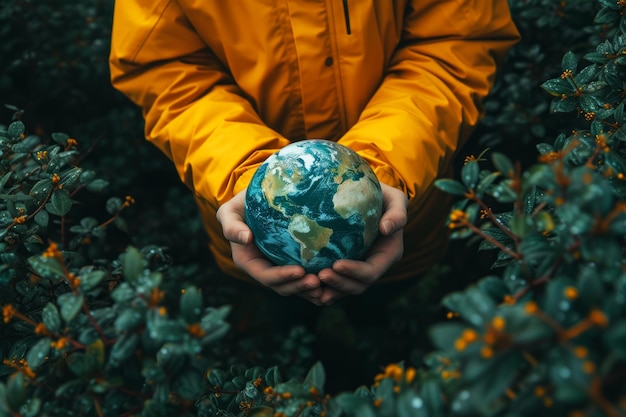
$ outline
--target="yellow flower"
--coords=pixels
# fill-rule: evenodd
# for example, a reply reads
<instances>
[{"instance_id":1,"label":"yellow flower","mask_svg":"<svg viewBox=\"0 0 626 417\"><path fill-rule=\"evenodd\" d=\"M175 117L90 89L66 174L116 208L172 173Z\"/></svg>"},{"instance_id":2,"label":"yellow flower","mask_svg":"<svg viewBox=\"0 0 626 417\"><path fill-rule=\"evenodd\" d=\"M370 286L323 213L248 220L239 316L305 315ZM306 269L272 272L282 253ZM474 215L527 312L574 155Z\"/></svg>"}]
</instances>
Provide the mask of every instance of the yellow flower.
<instances>
[{"instance_id":1,"label":"yellow flower","mask_svg":"<svg viewBox=\"0 0 626 417\"><path fill-rule=\"evenodd\" d=\"M500 331L504 330L505 326L506 326L506 322L504 318L500 316L497 316L492 319L492 323L491 323L494 329Z\"/></svg>"},{"instance_id":2,"label":"yellow flower","mask_svg":"<svg viewBox=\"0 0 626 417\"><path fill-rule=\"evenodd\" d=\"M16 312L15 308L10 304L7 304L3 306L3 320L5 324L9 323L11 319L15 316Z\"/></svg>"}]
</instances>

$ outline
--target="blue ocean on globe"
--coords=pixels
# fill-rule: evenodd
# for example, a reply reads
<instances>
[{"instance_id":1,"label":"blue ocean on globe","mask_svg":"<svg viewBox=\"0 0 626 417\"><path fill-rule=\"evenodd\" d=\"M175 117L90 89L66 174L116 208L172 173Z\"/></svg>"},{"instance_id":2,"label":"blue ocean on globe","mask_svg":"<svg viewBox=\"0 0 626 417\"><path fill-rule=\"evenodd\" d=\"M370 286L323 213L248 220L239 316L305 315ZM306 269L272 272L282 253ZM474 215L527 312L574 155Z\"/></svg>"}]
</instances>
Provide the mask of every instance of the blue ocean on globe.
<instances>
[{"instance_id":1,"label":"blue ocean on globe","mask_svg":"<svg viewBox=\"0 0 626 417\"><path fill-rule=\"evenodd\" d=\"M328 140L305 140L290 144L270 156L256 171L247 189L245 201L245 219L254 234L256 246L276 265L302 265L308 273L317 273L340 259L362 259L378 235L378 225L382 212L383 201L381 187L377 177L364 159L347 147Z\"/></svg>"}]
</instances>

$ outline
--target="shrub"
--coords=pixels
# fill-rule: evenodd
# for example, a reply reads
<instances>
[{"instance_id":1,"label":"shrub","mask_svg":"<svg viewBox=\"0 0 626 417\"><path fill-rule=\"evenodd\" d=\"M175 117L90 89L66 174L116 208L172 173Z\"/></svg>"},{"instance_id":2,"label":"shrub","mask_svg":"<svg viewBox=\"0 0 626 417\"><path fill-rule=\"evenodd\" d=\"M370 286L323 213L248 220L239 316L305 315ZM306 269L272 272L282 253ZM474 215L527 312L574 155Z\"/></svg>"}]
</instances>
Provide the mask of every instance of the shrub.
<instances>
[{"instance_id":1,"label":"shrub","mask_svg":"<svg viewBox=\"0 0 626 417\"><path fill-rule=\"evenodd\" d=\"M311 355L312 334L299 326L284 334L274 334L270 351L248 355L261 339L233 339L229 332L229 304L242 295L235 290L206 283L218 274L194 262L177 267L166 248L149 244L153 235L132 236L142 230L133 197L93 198L107 190L107 180L101 179L96 168L86 168L76 140L63 133L28 134L18 107L13 122L0 130L0 283L4 325L0 325L0 351L5 361L0 369L0 416L170 416L336 416L519 415L618 416L626 413L626 278L623 249L626 242L624 99L626 31L623 2L597 1L514 0L509 2L525 39L512 53L488 105L489 113L477 142L501 149L467 157L456 179L440 179L437 186L459 197L448 222L452 238L473 241L480 251L494 253L492 270L464 290L446 293L441 302L448 319L439 321L428 331L434 349L420 356L383 366L378 374L353 391L328 393L327 369ZM522 151L520 161L510 159L511 142L536 145L537 152ZM22 7L29 2L16 1L2 12L43 13ZM16 74L21 62L12 60L3 85ZM87 8L68 8L64 14L91 12ZM413 292L409 292L407 312L417 303ZM417 317L402 317L408 329ZM31 60L36 63L49 52L42 51ZM104 160L114 160L117 146ZM107 10L111 3L93 1ZM379 340L367 340L372 351ZM120 160L131 160L125 149ZM18 48L32 48L27 41ZM538 95L539 85L548 93ZM103 210L93 210L102 201Z\"/></svg>"}]
</instances>

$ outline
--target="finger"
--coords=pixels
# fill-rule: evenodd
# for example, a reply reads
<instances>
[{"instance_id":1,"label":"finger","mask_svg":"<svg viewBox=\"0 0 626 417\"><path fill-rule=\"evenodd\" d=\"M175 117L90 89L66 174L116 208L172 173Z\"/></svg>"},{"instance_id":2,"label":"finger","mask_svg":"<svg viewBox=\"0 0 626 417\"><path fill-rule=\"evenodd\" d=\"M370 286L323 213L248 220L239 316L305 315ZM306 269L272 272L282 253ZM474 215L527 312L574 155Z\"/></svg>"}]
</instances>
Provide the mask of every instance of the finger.
<instances>
[{"instance_id":1,"label":"finger","mask_svg":"<svg viewBox=\"0 0 626 417\"><path fill-rule=\"evenodd\" d=\"M334 288L330 287L326 287L322 295L319 300L322 305L329 306L333 304L338 300L347 296L348 294Z\"/></svg>"},{"instance_id":2,"label":"finger","mask_svg":"<svg viewBox=\"0 0 626 417\"><path fill-rule=\"evenodd\" d=\"M231 200L221 206L216 213L216 217L222 226L224 237L229 241L242 244L247 244L252 242L253 238L252 232L244 220L245 206L245 193L242 191L234 196Z\"/></svg>"},{"instance_id":3,"label":"finger","mask_svg":"<svg viewBox=\"0 0 626 417\"><path fill-rule=\"evenodd\" d=\"M362 261L344 259L336 261L332 269L341 276L347 276L358 282L362 282L368 286L383 276L386 271L396 262L401 259L403 252L403 234L401 229L390 236L380 238L373 246L368 253L366 259Z\"/></svg>"},{"instance_id":4,"label":"finger","mask_svg":"<svg viewBox=\"0 0 626 417\"><path fill-rule=\"evenodd\" d=\"M385 237L403 228L407 222L407 212L408 200L406 196L402 191L384 184L381 184L383 192L383 203L384 211L381 217L380 224L380 231Z\"/></svg>"},{"instance_id":5,"label":"finger","mask_svg":"<svg viewBox=\"0 0 626 417\"><path fill-rule=\"evenodd\" d=\"M313 274L308 274L300 279L285 282L271 286L273 290L282 295L290 295L304 293L309 293L312 295L321 295L320 293L315 291L320 289L321 282L317 276Z\"/></svg>"},{"instance_id":6,"label":"finger","mask_svg":"<svg viewBox=\"0 0 626 417\"><path fill-rule=\"evenodd\" d=\"M326 269L319 272L319 277L320 281L328 286L327 288L332 288L342 293L354 295L361 294L369 287L370 283L353 279L349 276L342 275L333 269Z\"/></svg>"},{"instance_id":7,"label":"finger","mask_svg":"<svg viewBox=\"0 0 626 417\"><path fill-rule=\"evenodd\" d=\"M299 293L297 295L302 298L318 306L322 305L320 298L324 292L324 290L320 287L319 287L312 290Z\"/></svg>"},{"instance_id":8,"label":"finger","mask_svg":"<svg viewBox=\"0 0 626 417\"><path fill-rule=\"evenodd\" d=\"M305 277L305 271L301 266L293 265L277 266L269 261L258 249L255 245L243 245L231 243L233 262L234 260L236 266L258 281L265 286L273 287Z\"/></svg>"}]
</instances>

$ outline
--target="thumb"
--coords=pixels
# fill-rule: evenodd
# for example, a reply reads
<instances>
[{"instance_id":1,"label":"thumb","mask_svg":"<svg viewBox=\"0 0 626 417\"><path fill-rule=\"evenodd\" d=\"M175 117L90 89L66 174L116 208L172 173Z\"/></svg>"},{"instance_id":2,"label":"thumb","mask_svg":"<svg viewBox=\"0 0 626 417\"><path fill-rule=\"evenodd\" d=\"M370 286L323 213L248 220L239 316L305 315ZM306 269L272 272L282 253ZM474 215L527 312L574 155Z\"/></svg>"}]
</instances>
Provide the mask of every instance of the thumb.
<instances>
[{"instance_id":1,"label":"thumb","mask_svg":"<svg viewBox=\"0 0 626 417\"><path fill-rule=\"evenodd\" d=\"M407 224L407 212L408 200L406 196L402 191L384 184L381 184L383 195L383 213L381 217L379 229L384 236L388 236L402 229Z\"/></svg>"}]
</instances>

